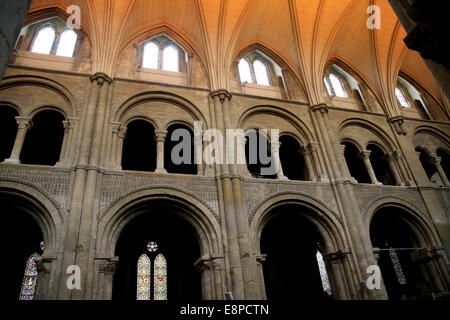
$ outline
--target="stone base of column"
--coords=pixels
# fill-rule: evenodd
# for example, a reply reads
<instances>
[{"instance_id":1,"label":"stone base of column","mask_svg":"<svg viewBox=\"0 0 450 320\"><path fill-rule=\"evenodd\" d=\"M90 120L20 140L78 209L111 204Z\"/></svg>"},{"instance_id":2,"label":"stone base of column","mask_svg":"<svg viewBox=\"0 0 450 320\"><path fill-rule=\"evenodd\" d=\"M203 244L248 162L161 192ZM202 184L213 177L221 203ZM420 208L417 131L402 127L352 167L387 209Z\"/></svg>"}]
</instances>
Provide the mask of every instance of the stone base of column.
<instances>
[{"instance_id":1,"label":"stone base of column","mask_svg":"<svg viewBox=\"0 0 450 320\"><path fill-rule=\"evenodd\" d=\"M162 168L157 168L155 171L155 173L162 174L166 174L169 173L165 170L167 169Z\"/></svg>"},{"instance_id":2,"label":"stone base of column","mask_svg":"<svg viewBox=\"0 0 450 320\"><path fill-rule=\"evenodd\" d=\"M278 180L288 181L289 180L286 176L282 175L284 176L280 176L279 175Z\"/></svg>"},{"instance_id":3,"label":"stone base of column","mask_svg":"<svg viewBox=\"0 0 450 320\"><path fill-rule=\"evenodd\" d=\"M379 186L383 186L384 185L380 182L378 181L374 183L371 184Z\"/></svg>"},{"instance_id":4,"label":"stone base of column","mask_svg":"<svg viewBox=\"0 0 450 320\"><path fill-rule=\"evenodd\" d=\"M70 167L70 165L69 161L65 160L58 162L55 164L55 167L62 168L66 168Z\"/></svg>"},{"instance_id":5,"label":"stone base of column","mask_svg":"<svg viewBox=\"0 0 450 320\"><path fill-rule=\"evenodd\" d=\"M21 161L19 159L15 159L9 158L11 159L5 159L3 163L8 164L21 164Z\"/></svg>"}]
</instances>

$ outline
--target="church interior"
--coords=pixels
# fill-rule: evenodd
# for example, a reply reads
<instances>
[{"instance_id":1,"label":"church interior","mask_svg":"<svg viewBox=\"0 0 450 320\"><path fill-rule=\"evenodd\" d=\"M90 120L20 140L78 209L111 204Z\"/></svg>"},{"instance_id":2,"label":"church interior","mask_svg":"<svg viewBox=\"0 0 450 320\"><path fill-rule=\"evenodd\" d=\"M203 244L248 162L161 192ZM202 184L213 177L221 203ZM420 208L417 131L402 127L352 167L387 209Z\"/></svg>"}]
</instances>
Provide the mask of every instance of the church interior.
<instances>
[{"instance_id":1,"label":"church interior","mask_svg":"<svg viewBox=\"0 0 450 320\"><path fill-rule=\"evenodd\" d=\"M5 291L9 300L237 300L450 300L450 63L444 47L449 28L441 28L440 12L426 9L419 0L19 0L0 3L0 204L3 226L7 228L3 257L8 260Z\"/></svg>"}]
</instances>

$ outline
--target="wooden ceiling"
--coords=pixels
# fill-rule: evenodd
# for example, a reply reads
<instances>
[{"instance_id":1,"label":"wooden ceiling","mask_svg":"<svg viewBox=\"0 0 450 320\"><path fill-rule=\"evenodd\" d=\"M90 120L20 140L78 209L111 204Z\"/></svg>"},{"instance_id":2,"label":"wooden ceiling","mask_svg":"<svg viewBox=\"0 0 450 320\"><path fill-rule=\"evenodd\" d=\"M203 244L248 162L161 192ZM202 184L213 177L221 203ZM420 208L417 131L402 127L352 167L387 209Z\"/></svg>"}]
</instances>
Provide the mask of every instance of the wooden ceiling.
<instances>
[{"instance_id":1,"label":"wooden ceiling","mask_svg":"<svg viewBox=\"0 0 450 320\"><path fill-rule=\"evenodd\" d=\"M293 71L307 90L311 104L323 103L322 77L326 62L333 58L337 58L344 62L364 79L379 98L395 114L393 90L399 70L405 72L425 88L442 104L448 103L439 87L418 53L408 50L403 42L406 34L387 0L33 0L30 12L56 7L64 10L72 4L79 5L82 11L82 25L92 43L93 72L103 72L113 76L116 60L125 46L155 29L162 26L169 28L192 47L195 53L199 55L209 73L212 89L228 88L228 73L240 51L255 42L263 45L279 56ZM382 29L372 31L366 27L368 5L380 5Z\"/></svg>"}]
</instances>

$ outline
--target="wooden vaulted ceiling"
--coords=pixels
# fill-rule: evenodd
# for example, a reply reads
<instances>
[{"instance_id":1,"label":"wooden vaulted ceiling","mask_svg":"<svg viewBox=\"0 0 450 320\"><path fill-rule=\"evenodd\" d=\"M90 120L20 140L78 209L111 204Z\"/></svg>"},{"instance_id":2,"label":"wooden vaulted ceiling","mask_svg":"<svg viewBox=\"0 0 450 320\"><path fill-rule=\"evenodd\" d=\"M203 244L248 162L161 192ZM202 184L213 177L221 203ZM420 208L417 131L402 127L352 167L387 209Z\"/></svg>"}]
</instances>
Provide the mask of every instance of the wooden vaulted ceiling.
<instances>
[{"instance_id":1,"label":"wooden vaulted ceiling","mask_svg":"<svg viewBox=\"0 0 450 320\"><path fill-rule=\"evenodd\" d=\"M163 0L33 0L30 12L56 7L64 10L72 4L81 6L82 25L92 42L93 72L104 72L110 75L114 74L115 62L126 44L158 27L164 26L171 29L192 47L195 53L199 55L209 73L212 89L228 88L228 70L234 66L237 54L247 46L257 42L275 53L291 68L307 91L312 104L323 102L322 77L326 62L333 58L338 58L360 75L384 103L392 116L396 115L395 98L393 93L399 71L405 72L414 79L442 104L447 103L441 90L418 53L408 50L403 42L406 34L387 0ZM380 5L382 30L371 30L366 27L368 5Z\"/></svg>"}]
</instances>

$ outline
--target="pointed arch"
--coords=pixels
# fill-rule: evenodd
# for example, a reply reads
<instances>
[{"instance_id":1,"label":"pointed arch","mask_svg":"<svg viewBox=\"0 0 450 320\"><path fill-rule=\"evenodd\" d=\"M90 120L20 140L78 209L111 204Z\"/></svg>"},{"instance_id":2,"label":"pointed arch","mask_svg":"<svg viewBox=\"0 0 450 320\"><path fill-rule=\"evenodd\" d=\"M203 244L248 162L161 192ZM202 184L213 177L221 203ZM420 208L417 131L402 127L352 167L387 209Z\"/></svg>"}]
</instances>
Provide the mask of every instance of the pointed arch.
<instances>
[{"instance_id":1,"label":"pointed arch","mask_svg":"<svg viewBox=\"0 0 450 320\"><path fill-rule=\"evenodd\" d=\"M160 254L155 258L154 265L154 280L153 284L154 300L167 300L167 261L164 255Z\"/></svg>"},{"instance_id":2,"label":"pointed arch","mask_svg":"<svg viewBox=\"0 0 450 320\"><path fill-rule=\"evenodd\" d=\"M138 260L137 267L137 300L150 300L151 292L151 262L149 258L146 254L142 254Z\"/></svg>"}]
</instances>

